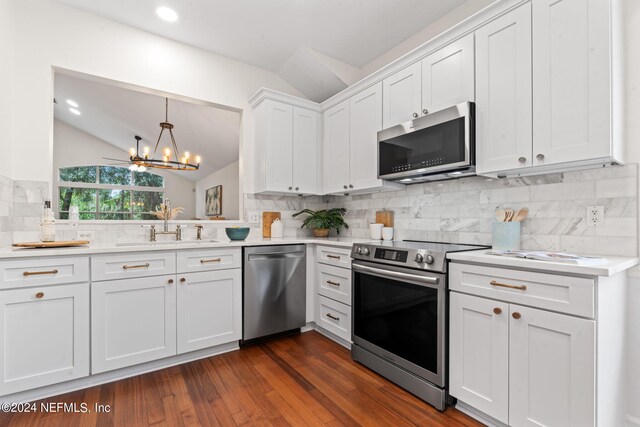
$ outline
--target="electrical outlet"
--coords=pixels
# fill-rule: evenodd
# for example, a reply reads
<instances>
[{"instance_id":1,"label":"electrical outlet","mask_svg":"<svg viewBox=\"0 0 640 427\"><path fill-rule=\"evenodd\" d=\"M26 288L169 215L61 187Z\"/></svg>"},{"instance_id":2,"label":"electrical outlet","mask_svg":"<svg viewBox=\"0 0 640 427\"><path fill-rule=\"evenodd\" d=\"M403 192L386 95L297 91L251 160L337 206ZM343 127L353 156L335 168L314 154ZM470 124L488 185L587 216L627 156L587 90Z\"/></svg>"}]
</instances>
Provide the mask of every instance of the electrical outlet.
<instances>
[{"instance_id":1,"label":"electrical outlet","mask_svg":"<svg viewBox=\"0 0 640 427\"><path fill-rule=\"evenodd\" d=\"M84 231L78 231L77 234L77 240L86 240L91 242L94 240L95 236L95 231L86 231L82 230Z\"/></svg>"},{"instance_id":2,"label":"electrical outlet","mask_svg":"<svg viewBox=\"0 0 640 427\"><path fill-rule=\"evenodd\" d=\"M248 213L248 222L251 223L259 223L260 221L260 219L259 212L256 211L252 211Z\"/></svg>"},{"instance_id":3,"label":"electrical outlet","mask_svg":"<svg viewBox=\"0 0 640 427\"><path fill-rule=\"evenodd\" d=\"M587 225L593 227L604 227L604 206L587 206Z\"/></svg>"}]
</instances>

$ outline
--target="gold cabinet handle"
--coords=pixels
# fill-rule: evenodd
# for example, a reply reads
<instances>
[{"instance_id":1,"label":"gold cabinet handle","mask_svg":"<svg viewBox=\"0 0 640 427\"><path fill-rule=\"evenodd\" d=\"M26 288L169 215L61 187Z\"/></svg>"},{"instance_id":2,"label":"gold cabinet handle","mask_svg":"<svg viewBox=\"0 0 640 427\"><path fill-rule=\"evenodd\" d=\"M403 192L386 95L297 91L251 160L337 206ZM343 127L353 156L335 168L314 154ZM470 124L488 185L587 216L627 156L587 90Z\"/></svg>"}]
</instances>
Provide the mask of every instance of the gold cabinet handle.
<instances>
[{"instance_id":1,"label":"gold cabinet handle","mask_svg":"<svg viewBox=\"0 0 640 427\"><path fill-rule=\"evenodd\" d=\"M497 315L500 315L502 313L502 309L498 307L497 307L493 309L493 313Z\"/></svg>"},{"instance_id":2,"label":"gold cabinet handle","mask_svg":"<svg viewBox=\"0 0 640 427\"><path fill-rule=\"evenodd\" d=\"M174 282L174 280L173 279L169 279L168 282L168 284L173 284Z\"/></svg>"},{"instance_id":3,"label":"gold cabinet handle","mask_svg":"<svg viewBox=\"0 0 640 427\"><path fill-rule=\"evenodd\" d=\"M38 299L40 299L44 297L44 293L43 292L40 292L36 293L35 297Z\"/></svg>"},{"instance_id":4,"label":"gold cabinet handle","mask_svg":"<svg viewBox=\"0 0 640 427\"><path fill-rule=\"evenodd\" d=\"M23 276L42 275L54 275L58 273L59 271L56 269L52 270L46 271L39 271L33 272L27 271L23 272Z\"/></svg>"},{"instance_id":5,"label":"gold cabinet handle","mask_svg":"<svg viewBox=\"0 0 640 427\"><path fill-rule=\"evenodd\" d=\"M333 314L327 313L326 316L327 317L336 321L339 321L340 319L341 318L331 315Z\"/></svg>"},{"instance_id":6,"label":"gold cabinet handle","mask_svg":"<svg viewBox=\"0 0 640 427\"><path fill-rule=\"evenodd\" d=\"M511 289L515 289L524 291L528 288L524 285L516 285L506 284L500 283L494 280L493 279L490 283L492 286L509 288Z\"/></svg>"},{"instance_id":7,"label":"gold cabinet handle","mask_svg":"<svg viewBox=\"0 0 640 427\"><path fill-rule=\"evenodd\" d=\"M521 314L518 312L513 312L512 315L513 318L517 320L521 318Z\"/></svg>"},{"instance_id":8,"label":"gold cabinet handle","mask_svg":"<svg viewBox=\"0 0 640 427\"><path fill-rule=\"evenodd\" d=\"M209 263L213 263L220 262L223 260L220 258L216 258L212 259L202 259L201 258L200 263L204 264Z\"/></svg>"},{"instance_id":9,"label":"gold cabinet handle","mask_svg":"<svg viewBox=\"0 0 640 427\"><path fill-rule=\"evenodd\" d=\"M330 255L331 254L327 255L327 258L338 259L338 260L342 258L340 256Z\"/></svg>"},{"instance_id":10,"label":"gold cabinet handle","mask_svg":"<svg viewBox=\"0 0 640 427\"><path fill-rule=\"evenodd\" d=\"M147 268L151 265L148 263L144 263L146 264L134 265L123 265L123 269L125 270L130 269Z\"/></svg>"},{"instance_id":11,"label":"gold cabinet handle","mask_svg":"<svg viewBox=\"0 0 640 427\"><path fill-rule=\"evenodd\" d=\"M180 283L182 283L186 282L186 279L184 278L180 278Z\"/></svg>"},{"instance_id":12,"label":"gold cabinet handle","mask_svg":"<svg viewBox=\"0 0 640 427\"><path fill-rule=\"evenodd\" d=\"M339 287L340 285L340 283L335 282L328 280L325 282L330 285L337 286Z\"/></svg>"}]
</instances>

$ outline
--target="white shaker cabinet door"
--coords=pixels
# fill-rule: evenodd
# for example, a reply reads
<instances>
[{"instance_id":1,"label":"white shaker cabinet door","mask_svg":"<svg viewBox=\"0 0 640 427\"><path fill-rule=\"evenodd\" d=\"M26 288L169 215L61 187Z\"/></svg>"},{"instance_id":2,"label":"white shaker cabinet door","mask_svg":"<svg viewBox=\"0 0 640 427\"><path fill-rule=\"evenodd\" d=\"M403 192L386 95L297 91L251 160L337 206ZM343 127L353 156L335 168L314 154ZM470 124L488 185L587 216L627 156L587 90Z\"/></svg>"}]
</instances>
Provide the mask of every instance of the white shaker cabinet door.
<instances>
[{"instance_id":1,"label":"white shaker cabinet door","mask_svg":"<svg viewBox=\"0 0 640 427\"><path fill-rule=\"evenodd\" d=\"M239 340L242 336L242 269L229 269L216 271L183 274L178 276L177 293L177 350L178 354Z\"/></svg>"},{"instance_id":2,"label":"white shaker cabinet door","mask_svg":"<svg viewBox=\"0 0 640 427\"><path fill-rule=\"evenodd\" d=\"M509 363L510 367L509 388L510 392L509 415L509 424L515 426L549 426L578 427L595 426L595 322L593 321L511 304Z\"/></svg>"},{"instance_id":3,"label":"white shaker cabinet door","mask_svg":"<svg viewBox=\"0 0 640 427\"><path fill-rule=\"evenodd\" d=\"M377 132L382 129L382 83L378 83L350 98L350 183L354 190L379 187L382 181L378 179L378 161Z\"/></svg>"},{"instance_id":4,"label":"white shaker cabinet door","mask_svg":"<svg viewBox=\"0 0 640 427\"><path fill-rule=\"evenodd\" d=\"M23 289L0 291L0 396L83 377L89 375L89 283L70 285L46 286Z\"/></svg>"},{"instance_id":5,"label":"white shaker cabinet door","mask_svg":"<svg viewBox=\"0 0 640 427\"><path fill-rule=\"evenodd\" d=\"M531 59L532 40L531 27L531 4L525 4L487 24L476 31L476 142L477 170L479 174L519 168L532 165L532 82Z\"/></svg>"},{"instance_id":6,"label":"white shaker cabinet door","mask_svg":"<svg viewBox=\"0 0 640 427\"><path fill-rule=\"evenodd\" d=\"M534 126L534 165L541 165L611 156L612 132L611 95L611 6L608 0L537 0L533 2L533 42Z\"/></svg>"},{"instance_id":7,"label":"white shaker cabinet door","mask_svg":"<svg viewBox=\"0 0 640 427\"><path fill-rule=\"evenodd\" d=\"M265 100L266 113L265 134L266 142L265 147L266 169L266 187L271 191L288 192L293 183L293 173L292 169L293 161L293 106L284 103L271 100Z\"/></svg>"},{"instance_id":8,"label":"white shaker cabinet door","mask_svg":"<svg viewBox=\"0 0 640 427\"><path fill-rule=\"evenodd\" d=\"M450 394L462 401L506 424L509 419L509 305L502 302L451 292L450 304Z\"/></svg>"},{"instance_id":9,"label":"white shaker cabinet door","mask_svg":"<svg viewBox=\"0 0 640 427\"><path fill-rule=\"evenodd\" d=\"M92 374L98 373L172 356L176 354L176 292L175 275L97 282L91 283L91 310Z\"/></svg>"},{"instance_id":10,"label":"white shaker cabinet door","mask_svg":"<svg viewBox=\"0 0 640 427\"><path fill-rule=\"evenodd\" d=\"M311 194L319 192L319 174L318 165L320 156L319 119L319 113L304 108L293 106L293 140L292 181L293 191L298 193Z\"/></svg>"},{"instance_id":11,"label":"white shaker cabinet door","mask_svg":"<svg viewBox=\"0 0 640 427\"><path fill-rule=\"evenodd\" d=\"M422 102L421 99L421 63L417 62L388 77L383 80L383 128L387 128L411 120L420 116Z\"/></svg>"},{"instance_id":12,"label":"white shaker cabinet door","mask_svg":"<svg viewBox=\"0 0 640 427\"><path fill-rule=\"evenodd\" d=\"M348 191L350 178L350 133L349 100L345 100L339 104L327 110L323 114L324 119L323 146L322 176L323 190L324 193L334 193Z\"/></svg>"},{"instance_id":13,"label":"white shaker cabinet door","mask_svg":"<svg viewBox=\"0 0 640 427\"><path fill-rule=\"evenodd\" d=\"M475 101L474 43L474 35L470 34L442 48L428 56L421 61L422 67L422 114L426 114L464 102Z\"/></svg>"}]
</instances>

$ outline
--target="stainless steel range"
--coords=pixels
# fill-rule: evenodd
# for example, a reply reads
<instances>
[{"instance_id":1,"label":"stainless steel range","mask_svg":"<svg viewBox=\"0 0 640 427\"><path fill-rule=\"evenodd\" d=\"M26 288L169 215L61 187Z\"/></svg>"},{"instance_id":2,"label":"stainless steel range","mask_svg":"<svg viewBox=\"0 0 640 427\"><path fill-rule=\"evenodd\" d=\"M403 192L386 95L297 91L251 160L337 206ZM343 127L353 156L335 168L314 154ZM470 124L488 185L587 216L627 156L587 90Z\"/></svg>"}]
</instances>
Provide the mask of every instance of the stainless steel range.
<instances>
[{"instance_id":1,"label":"stainless steel range","mask_svg":"<svg viewBox=\"0 0 640 427\"><path fill-rule=\"evenodd\" d=\"M448 306L447 253L481 249L485 246L409 241L392 241L375 244L354 244L352 251L352 308L353 312L352 329L352 358L396 383L440 410L444 410L449 402L447 387Z\"/></svg>"}]
</instances>

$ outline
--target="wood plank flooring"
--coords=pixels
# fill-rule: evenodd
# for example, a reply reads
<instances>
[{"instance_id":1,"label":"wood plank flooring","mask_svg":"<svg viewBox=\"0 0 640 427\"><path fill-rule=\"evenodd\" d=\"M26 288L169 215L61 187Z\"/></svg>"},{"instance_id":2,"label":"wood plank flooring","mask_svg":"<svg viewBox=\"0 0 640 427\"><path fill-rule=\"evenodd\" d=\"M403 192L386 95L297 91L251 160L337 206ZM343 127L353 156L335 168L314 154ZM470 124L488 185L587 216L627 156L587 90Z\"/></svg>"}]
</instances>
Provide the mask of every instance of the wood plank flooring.
<instances>
[{"instance_id":1,"label":"wood plank flooring","mask_svg":"<svg viewBox=\"0 0 640 427\"><path fill-rule=\"evenodd\" d=\"M482 426L453 408L440 412L364 367L352 361L347 350L316 332L307 333L248 347L229 353L36 402L39 409L41 403L86 403L91 410L95 404L110 405L112 410L107 413L44 412L16 414L0 414L0 426L36 426L41 427L100 426L294 426Z\"/></svg>"}]
</instances>

